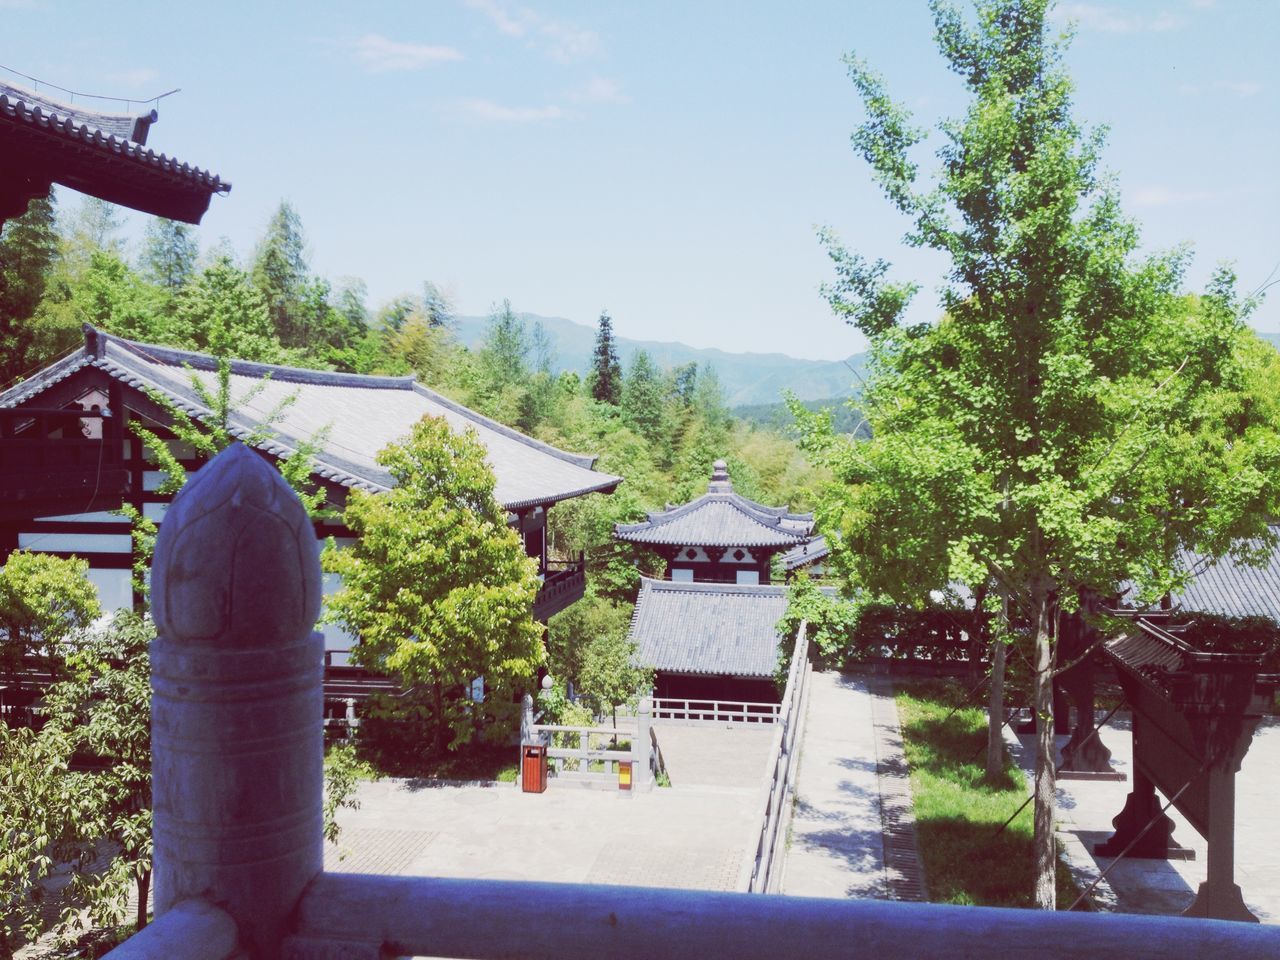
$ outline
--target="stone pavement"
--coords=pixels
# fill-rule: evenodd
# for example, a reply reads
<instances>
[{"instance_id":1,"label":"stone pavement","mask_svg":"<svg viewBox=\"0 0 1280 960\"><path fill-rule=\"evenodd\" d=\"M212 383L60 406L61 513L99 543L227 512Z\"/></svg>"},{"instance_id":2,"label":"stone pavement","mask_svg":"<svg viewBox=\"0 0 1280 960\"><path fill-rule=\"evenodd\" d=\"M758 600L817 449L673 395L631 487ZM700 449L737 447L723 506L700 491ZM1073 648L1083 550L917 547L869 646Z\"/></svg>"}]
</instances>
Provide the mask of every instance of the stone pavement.
<instances>
[{"instance_id":1,"label":"stone pavement","mask_svg":"<svg viewBox=\"0 0 1280 960\"><path fill-rule=\"evenodd\" d=\"M1280 718L1264 718L1237 777L1236 881L1250 910L1265 923L1280 923L1280 826L1276 816L1280 803ZM1094 893L1104 908L1123 912L1173 915L1188 907L1205 875L1206 842L1172 807L1167 814L1175 821L1174 840L1196 852L1194 861L1121 860ZM1111 836L1111 820L1120 810L1130 789L1130 781L1058 781L1058 830L1076 879L1087 884L1113 861L1092 855L1093 844ZM1112 751L1113 767L1132 776L1132 742L1126 714L1121 713L1100 733L1104 744ZM1028 774L1034 763L1034 736L1015 736L1006 726L1005 737L1013 755ZM1067 739L1059 737L1059 749Z\"/></svg>"},{"instance_id":2,"label":"stone pavement","mask_svg":"<svg viewBox=\"0 0 1280 960\"><path fill-rule=\"evenodd\" d=\"M423 786L421 782L386 780L359 785L360 809L339 811L342 832L337 847L326 846L325 869L329 871L733 890L753 839L761 785L654 788L651 792L631 794L552 783L544 794L524 794L514 785Z\"/></svg>"},{"instance_id":3,"label":"stone pavement","mask_svg":"<svg viewBox=\"0 0 1280 960\"><path fill-rule=\"evenodd\" d=\"M891 894L886 870L880 782L877 774L878 748L875 724L875 698L885 695L869 687L866 678L832 672L813 672L799 761L795 805L780 892L799 896L885 898Z\"/></svg>"},{"instance_id":4,"label":"stone pavement","mask_svg":"<svg viewBox=\"0 0 1280 960\"><path fill-rule=\"evenodd\" d=\"M698 786L738 786L759 788L768 774L767 766L775 733L774 725L754 724L729 727L710 724L684 724L656 721L653 726L668 774L673 787Z\"/></svg>"}]
</instances>

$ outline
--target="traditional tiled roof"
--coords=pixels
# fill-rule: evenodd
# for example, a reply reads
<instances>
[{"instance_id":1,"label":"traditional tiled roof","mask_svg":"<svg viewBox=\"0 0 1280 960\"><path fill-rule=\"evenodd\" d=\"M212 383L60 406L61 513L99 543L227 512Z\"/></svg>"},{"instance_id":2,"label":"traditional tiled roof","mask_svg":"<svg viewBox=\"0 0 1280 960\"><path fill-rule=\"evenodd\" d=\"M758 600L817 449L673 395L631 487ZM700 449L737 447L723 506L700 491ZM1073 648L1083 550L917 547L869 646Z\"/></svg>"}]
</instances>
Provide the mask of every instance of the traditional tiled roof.
<instances>
[{"instance_id":1,"label":"traditional tiled roof","mask_svg":"<svg viewBox=\"0 0 1280 960\"><path fill-rule=\"evenodd\" d=\"M120 185L125 196L103 196L107 199L152 212L196 222L207 207L210 194L230 192L231 185L216 175L145 147L149 126L159 118L155 110L139 115L101 113L62 103L43 94L0 81L0 134L22 136L23 149L40 150L47 178L97 196L96 180L70 164L68 150L84 150L109 163L122 164L109 176L117 179L131 177L138 182ZM163 209L152 210L130 198L145 192L147 183L153 187ZM176 199L179 191L188 194L188 199ZM6 140L5 150L17 149Z\"/></svg>"},{"instance_id":2,"label":"traditional tiled roof","mask_svg":"<svg viewBox=\"0 0 1280 960\"><path fill-rule=\"evenodd\" d=\"M1229 616L1266 616L1280 624L1280 545L1270 552L1265 565L1258 567L1248 566L1227 556L1213 561L1189 552L1183 554L1180 562L1193 573L1193 578L1185 589L1171 598L1175 608ZM1272 525L1272 532L1280 535L1280 525Z\"/></svg>"},{"instance_id":3,"label":"traditional tiled roof","mask_svg":"<svg viewBox=\"0 0 1280 960\"><path fill-rule=\"evenodd\" d=\"M595 457L564 452L491 420L416 383L413 377L363 376L240 361L232 361L231 394L240 399L231 415L230 433L246 441L279 410L279 419L269 425L270 436L254 445L275 456L288 456L304 442L321 437L314 473L344 486L378 491L390 488L394 479L376 461L376 453L390 443L405 438L423 416L442 416L456 429L473 429L486 449L496 477L495 497L506 509L515 510L615 488L621 478L593 470ZM0 408L19 405L86 366L95 367L135 389L157 391L198 420L212 415L191 383L193 375L208 388L216 391L216 360L208 355L129 341L86 327L86 347L0 395Z\"/></svg>"},{"instance_id":4,"label":"traditional tiled roof","mask_svg":"<svg viewBox=\"0 0 1280 960\"><path fill-rule=\"evenodd\" d=\"M777 665L781 639L775 629L787 609L787 588L783 586L660 581L643 577L629 636L637 644L639 661L659 671L751 677L772 677Z\"/></svg>"},{"instance_id":5,"label":"traditional tiled roof","mask_svg":"<svg viewBox=\"0 0 1280 960\"><path fill-rule=\"evenodd\" d=\"M825 537L817 536L791 549L780 555L780 560L785 570L789 572L817 563L829 556L830 550Z\"/></svg>"},{"instance_id":6,"label":"traditional tiled roof","mask_svg":"<svg viewBox=\"0 0 1280 960\"><path fill-rule=\"evenodd\" d=\"M719 459L715 465L707 493L689 503L647 515L648 519L642 523L616 525L614 535L617 539L648 545L732 547L789 547L808 540L813 526L813 515L790 513L784 508L768 507L734 493L725 462Z\"/></svg>"}]
</instances>

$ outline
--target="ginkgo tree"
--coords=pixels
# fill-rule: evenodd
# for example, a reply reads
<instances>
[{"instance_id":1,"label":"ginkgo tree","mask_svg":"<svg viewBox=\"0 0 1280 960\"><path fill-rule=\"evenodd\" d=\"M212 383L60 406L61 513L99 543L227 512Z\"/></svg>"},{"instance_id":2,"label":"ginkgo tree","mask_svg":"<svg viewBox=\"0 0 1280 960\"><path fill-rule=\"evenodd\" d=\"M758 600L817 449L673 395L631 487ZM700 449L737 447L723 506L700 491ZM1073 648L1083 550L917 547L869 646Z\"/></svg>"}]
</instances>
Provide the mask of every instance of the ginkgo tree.
<instances>
[{"instance_id":1,"label":"ginkgo tree","mask_svg":"<svg viewBox=\"0 0 1280 960\"><path fill-rule=\"evenodd\" d=\"M433 705L436 750L441 752L485 732L485 718L511 707L511 691L531 686L544 657L541 627L532 618L532 607L539 586L535 561L525 555L520 539L494 497L495 478L474 431L455 432L444 419L427 417L419 422L403 442L390 444L377 457L396 481L391 490L379 493L352 491L343 519L357 539L347 548L328 547L323 556L325 571L341 575L343 587L327 598L327 616L359 637L352 659L366 667L399 677L405 686L426 691ZM490 693L482 705L462 693L479 676Z\"/></svg>"},{"instance_id":2,"label":"ginkgo tree","mask_svg":"<svg viewBox=\"0 0 1280 960\"><path fill-rule=\"evenodd\" d=\"M1244 325L1253 301L1238 294L1230 271L1220 269L1202 297L1182 290L1187 250L1139 256L1139 230L1122 212L1115 186L1099 173L1102 134L1084 130L1072 116L1072 84L1062 61L1065 42L1048 17L1051 0L979 0L972 18L944 0L932 5L939 50L970 96L964 115L940 123L939 172L930 182L916 163L926 136L867 64L851 55L846 62L867 114L852 139L886 196L911 222L906 244L938 250L950 261L940 322L911 326L902 317L917 285L889 279L886 261L866 259L825 234L838 279L826 291L834 310L872 342L871 378L860 402L873 438L859 442L811 429L805 445L838 477L820 511L849 590L914 602L953 581L992 586L1008 600L1009 622L1034 645L1036 903L1055 907L1053 685L1057 620L1087 596L1113 598L1125 583L1145 597L1159 596L1188 575L1175 561L1183 546L1211 555L1270 545L1266 520L1280 508L1276 354Z\"/></svg>"}]
</instances>

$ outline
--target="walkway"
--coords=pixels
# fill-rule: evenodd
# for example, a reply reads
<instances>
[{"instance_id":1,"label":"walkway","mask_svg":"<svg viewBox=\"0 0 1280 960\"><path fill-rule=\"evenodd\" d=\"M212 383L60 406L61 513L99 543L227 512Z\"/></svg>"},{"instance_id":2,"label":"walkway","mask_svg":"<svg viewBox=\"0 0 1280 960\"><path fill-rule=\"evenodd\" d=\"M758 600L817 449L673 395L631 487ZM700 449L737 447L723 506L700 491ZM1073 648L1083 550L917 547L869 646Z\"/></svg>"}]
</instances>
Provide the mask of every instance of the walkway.
<instances>
[{"instance_id":1,"label":"walkway","mask_svg":"<svg viewBox=\"0 0 1280 960\"><path fill-rule=\"evenodd\" d=\"M701 786L738 786L758 789L766 776L775 729L773 725L757 724L728 726L709 724L686 724L658 721L653 726L672 787Z\"/></svg>"},{"instance_id":2,"label":"walkway","mask_svg":"<svg viewBox=\"0 0 1280 960\"><path fill-rule=\"evenodd\" d=\"M789 895L872 898L902 897L902 875L886 868L885 815L892 821L910 814L909 790L903 775L895 705L889 692L865 677L828 672L814 673L799 759L795 808L782 880L782 892ZM904 853L914 858L914 847L895 852L892 842L888 848L891 865ZM898 767L899 776L885 776Z\"/></svg>"},{"instance_id":3,"label":"walkway","mask_svg":"<svg viewBox=\"0 0 1280 960\"><path fill-rule=\"evenodd\" d=\"M1280 794L1280 717L1264 719L1237 776L1236 881L1250 910L1265 923L1280 923L1280 861L1275 857L1280 835L1276 819L1276 799ZM1193 861L1121 860L1095 892L1095 898L1104 909L1120 912L1177 915L1190 904L1205 875L1206 843L1174 808L1168 814L1175 821L1174 840L1196 852ZM1083 887L1113 861L1092 855L1093 844L1112 835L1111 819L1119 812L1131 787L1130 782L1059 780L1057 820L1068 864ZM1111 750L1114 769L1132 775L1132 739L1126 713L1122 713L1102 730L1103 743ZM1006 726L1005 737L1010 750L1029 777L1034 757L1034 736L1014 736ZM1059 749L1068 738L1059 737Z\"/></svg>"}]
</instances>

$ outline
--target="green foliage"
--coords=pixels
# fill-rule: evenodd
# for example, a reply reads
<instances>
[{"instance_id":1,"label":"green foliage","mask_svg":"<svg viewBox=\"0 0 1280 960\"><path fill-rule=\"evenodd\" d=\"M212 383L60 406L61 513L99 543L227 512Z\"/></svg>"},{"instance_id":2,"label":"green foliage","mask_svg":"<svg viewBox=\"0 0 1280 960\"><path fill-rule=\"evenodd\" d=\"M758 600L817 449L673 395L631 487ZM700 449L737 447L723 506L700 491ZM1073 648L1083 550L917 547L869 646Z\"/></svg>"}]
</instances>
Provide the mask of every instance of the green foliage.
<instances>
[{"instance_id":1,"label":"green foliage","mask_svg":"<svg viewBox=\"0 0 1280 960\"><path fill-rule=\"evenodd\" d=\"M141 261L143 273L149 281L165 289L172 295L180 291L195 275L199 249L194 227L188 224L157 217L148 221Z\"/></svg>"},{"instance_id":2,"label":"green foliage","mask_svg":"<svg viewBox=\"0 0 1280 960\"><path fill-rule=\"evenodd\" d=\"M295 209L286 201L282 201L273 214L253 258L252 284L261 297L269 329L287 346L305 346L304 302L308 271L301 220Z\"/></svg>"},{"instance_id":3,"label":"green foliage","mask_svg":"<svg viewBox=\"0 0 1280 960\"><path fill-rule=\"evenodd\" d=\"M216 258L184 291L177 301L176 314L180 329L187 331L193 348L221 356L272 363L284 360L284 349L273 328L268 302L250 281L249 276L225 256Z\"/></svg>"},{"instance_id":4,"label":"green foliage","mask_svg":"<svg viewBox=\"0 0 1280 960\"><path fill-rule=\"evenodd\" d=\"M588 376L592 399L615 406L620 403L622 394L622 373L612 330L612 320L607 311L602 311L599 320L595 343L592 368Z\"/></svg>"},{"instance_id":5,"label":"green foliage","mask_svg":"<svg viewBox=\"0 0 1280 960\"><path fill-rule=\"evenodd\" d=\"M337 820L337 814L340 809L359 809L360 802L356 795L359 783L362 779L370 779L373 775L372 769L358 758L356 746L351 743L339 742L330 745L326 750L324 761L323 831L325 839L330 843L337 843L341 830Z\"/></svg>"},{"instance_id":6,"label":"green foliage","mask_svg":"<svg viewBox=\"0 0 1280 960\"><path fill-rule=\"evenodd\" d=\"M976 588L995 581L1009 594L1018 621L1036 637L1036 714L1050 717L1054 618L1083 593L1111 597L1122 580L1158 596L1187 575L1175 563L1182 546L1215 556L1243 538L1272 543L1265 521L1280 508L1280 438L1271 398L1260 395L1257 360L1244 320L1253 304L1237 295L1232 275L1220 270L1200 300L1184 296L1180 287L1188 253L1182 250L1139 258L1138 228L1122 215L1113 185L1098 174L1102 136L1085 132L1071 116L1072 85L1043 0L978 0L976 24L968 22L951 3L933 3L939 49L971 95L965 116L939 124L941 173L933 186L920 186L912 151L925 137L863 61L846 59L867 116L852 138L889 200L912 221L906 243L936 249L951 260L941 322L908 328L899 319L916 285L886 280L888 265L849 253L824 234L838 278L826 291L835 312L872 340L871 381L861 400L873 437L862 443L834 437L814 418L804 444L838 479L820 509L835 567L849 587L911 606L955 579ZM1052 904L1052 758L1041 750L1037 806L1040 903Z\"/></svg>"},{"instance_id":7,"label":"green foliage","mask_svg":"<svg viewBox=\"0 0 1280 960\"><path fill-rule=\"evenodd\" d=\"M94 925L113 925L123 921L130 887L137 889L139 907L135 922L138 929L146 924L146 899L151 876L151 771L149 647L156 633L150 620L130 611L118 611L107 626L86 632L68 655L66 675L45 692L49 727L91 771L79 777L82 807L71 824L90 853L77 859L70 884L63 894L70 903L86 905ZM110 851L105 867L99 866L94 852Z\"/></svg>"},{"instance_id":8,"label":"green foliage","mask_svg":"<svg viewBox=\"0 0 1280 960\"><path fill-rule=\"evenodd\" d=\"M81 783L68 773L71 746L53 731L27 728L12 729L0 722L0 833L5 841L0 844L0 959L9 960L24 940L34 940L48 925L41 908L49 892L43 884L57 864L74 861L82 851L71 825L82 812L92 814Z\"/></svg>"},{"instance_id":9,"label":"green foliage","mask_svg":"<svg viewBox=\"0 0 1280 960\"><path fill-rule=\"evenodd\" d=\"M556 681L571 681L581 689L583 680L583 669L588 647L597 637L625 638L629 628L631 616L631 605L601 595L593 578L589 578L587 593L581 600L556 615L549 621L547 634L548 668ZM596 656L604 653L603 648Z\"/></svg>"},{"instance_id":10,"label":"green foliage","mask_svg":"<svg viewBox=\"0 0 1280 960\"><path fill-rule=\"evenodd\" d=\"M63 559L49 554L19 550L11 553L0 571L0 670L14 689L21 689L20 667L24 658L35 658L48 670L58 673L64 658L66 643L101 615L101 610L95 589L87 578L88 562L77 558Z\"/></svg>"},{"instance_id":11,"label":"green foliage","mask_svg":"<svg viewBox=\"0 0 1280 960\"><path fill-rule=\"evenodd\" d=\"M342 575L344 587L328 599L328 616L361 638L353 656L365 667L399 676L406 687L422 685L431 691L440 750L486 732L485 720L508 711L511 693L529 685L543 659L540 630L529 615L538 587L534 561L524 555L520 539L493 498L494 479L482 447L472 433L455 433L443 419L423 418L403 444L391 444L377 458L397 481L392 490L376 495L354 490L343 519L358 538L350 548L325 550L325 570ZM491 693L481 706L458 696L459 690L481 675Z\"/></svg>"},{"instance_id":12,"label":"green foliage","mask_svg":"<svg viewBox=\"0 0 1280 960\"><path fill-rule=\"evenodd\" d=\"M24 215L6 221L0 234L0 385L6 385L14 378L32 373L46 358L33 350L38 336L33 321L46 289L48 275L58 249L52 201L38 197L31 201Z\"/></svg>"},{"instance_id":13,"label":"green foliage","mask_svg":"<svg viewBox=\"0 0 1280 960\"><path fill-rule=\"evenodd\" d=\"M654 679L653 670L638 663L636 644L626 635L629 622L603 623L581 649L578 684L581 695L601 713L612 711L616 723L616 708L624 704L638 702L639 697L652 688Z\"/></svg>"},{"instance_id":14,"label":"green foliage","mask_svg":"<svg viewBox=\"0 0 1280 960\"><path fill-rule=\"evenodd\" d=\"M646 351L637 351L627 372L623 388L622 406L624 421L637 433L651 443L658 443L662 434L664 398L660 372Z\"/></svg>"}]
</instances>

